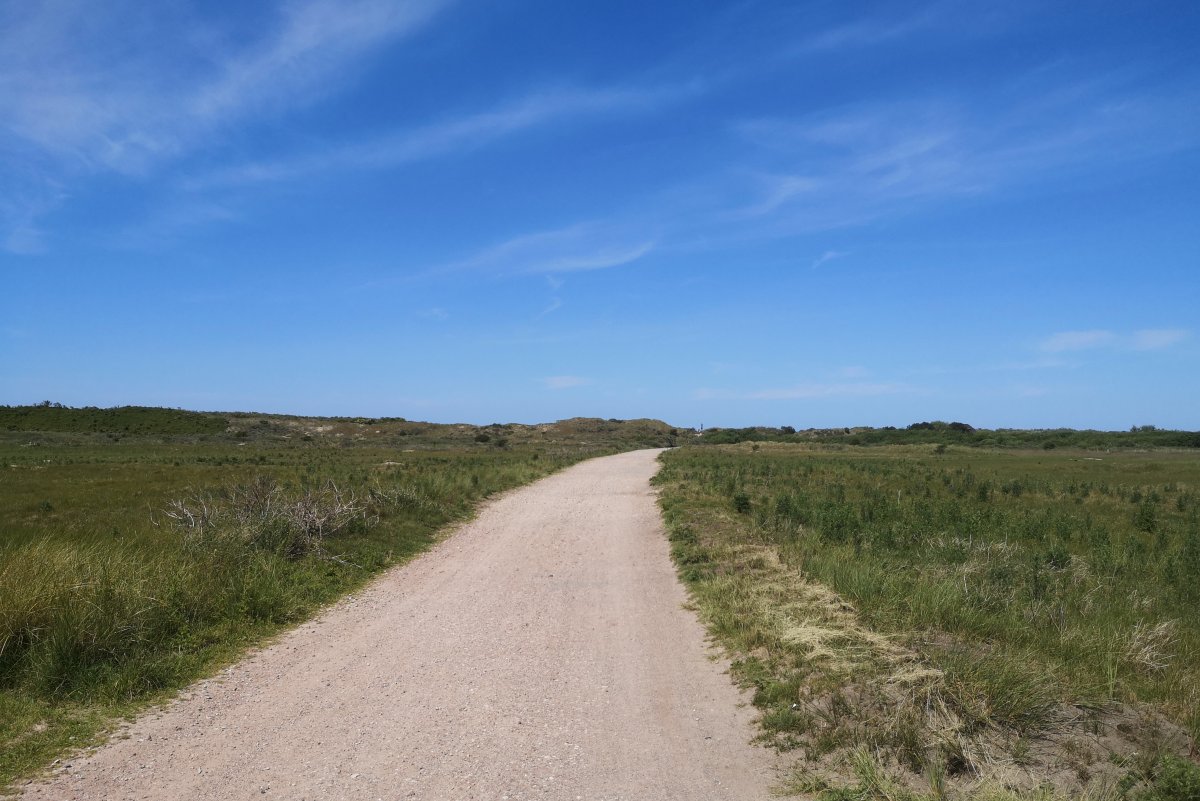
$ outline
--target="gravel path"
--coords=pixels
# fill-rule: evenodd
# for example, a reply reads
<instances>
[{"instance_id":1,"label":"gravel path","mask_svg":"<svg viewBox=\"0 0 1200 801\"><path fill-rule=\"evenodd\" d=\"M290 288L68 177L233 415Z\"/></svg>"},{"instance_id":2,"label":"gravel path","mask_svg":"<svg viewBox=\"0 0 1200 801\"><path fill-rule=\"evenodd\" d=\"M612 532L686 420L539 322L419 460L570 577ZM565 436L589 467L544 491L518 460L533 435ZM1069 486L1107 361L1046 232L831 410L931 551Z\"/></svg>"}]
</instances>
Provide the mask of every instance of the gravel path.
<instances>
[{"instance_id":1,"label":"gravel path","mask_svg":"<svg viewBox=\"0 0 1200 801\"><path fill-rule=\"evenodd\" d=\"M753 715L711 654L674 573L649 480L657 468L657 451L640 451L585 462L492 502L472 521L424 556L388 573L364 590L214 678L191 687L179 700L125 728L125 735L25 791L25 799L431 799L584 799L591 801L762 799L773 776L771 754L750 744Z\"/></svg>"}]
</instances>

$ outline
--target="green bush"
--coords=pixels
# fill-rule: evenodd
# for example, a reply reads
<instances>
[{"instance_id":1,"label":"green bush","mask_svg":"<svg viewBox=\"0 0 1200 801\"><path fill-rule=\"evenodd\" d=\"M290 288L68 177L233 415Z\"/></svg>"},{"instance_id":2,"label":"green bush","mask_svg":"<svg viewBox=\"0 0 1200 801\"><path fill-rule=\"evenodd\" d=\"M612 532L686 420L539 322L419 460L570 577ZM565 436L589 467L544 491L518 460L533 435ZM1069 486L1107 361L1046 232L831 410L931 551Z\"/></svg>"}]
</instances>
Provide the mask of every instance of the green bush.
<instances>
[{"instance_id":1,"label":"green bush","mask_svg":"<svg viewBox=\"0 0 1200 801\"><path fill-rule=\"evenodd\" d=\"M1169 755L1162 758L1158 766L1150 788L1138 796L1138 801L1200 801L1200 766L1185 759Z\"/></svg>"}]
</instances>

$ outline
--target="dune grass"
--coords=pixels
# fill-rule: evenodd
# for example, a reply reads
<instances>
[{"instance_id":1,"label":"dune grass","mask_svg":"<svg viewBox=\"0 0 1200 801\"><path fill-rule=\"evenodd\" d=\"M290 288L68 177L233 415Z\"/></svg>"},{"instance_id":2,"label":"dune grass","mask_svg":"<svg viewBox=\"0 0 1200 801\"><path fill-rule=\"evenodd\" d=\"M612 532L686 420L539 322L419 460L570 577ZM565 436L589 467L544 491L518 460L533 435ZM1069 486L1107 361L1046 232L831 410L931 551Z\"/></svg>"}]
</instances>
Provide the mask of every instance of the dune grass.
<instances>
[{"instance_id":1,"label":"dune grass","mask_svg":"<svg viewBox=\"0 0 1200 801\"><path fill-rule=\"evenodd\" d=\"M128 432L92 432L93 410L73 421L54 408L44 413L54 431L0 433L0 787L36 772L65 751L103 736L114 721L166 696L236 658L245 648L311 615L318 608L432 544L444 526L469 515L481 498L524 484L586 457L633 447L657 432L646 423L572 422L569 430L489 427L497 435L511 432L512 443L477 442L474 427L414 425L412 431L371 429L372 421L298 421L286 418L238 418L218 435L206 428L209 417L126 410L117 416ZM202 506L209 511L199 525L195 516Z\"/></svg>"},{"instance_id":2,"label":"dune grass","mask_svg":"<svg viewBox=\"0 0 1200 801\"><path fill-rule=\"evenodd\" d=\"M735 674L756 692L766 741L798 753L813 775L854 777L851 755L864 751L911 787L936 775L938 786L959 792L988 778L1031 790L1044 781L1062 793L1080 792L1118 775L1144 783L1153 779L1163 756L1184 752L1200 730L1200 460L1191 452L992 451L924 446L865 448L748 443L735 446L696 446L669 452L657 479L678 565L713 633L735 655Z\"/></svg>"}]
</instances>

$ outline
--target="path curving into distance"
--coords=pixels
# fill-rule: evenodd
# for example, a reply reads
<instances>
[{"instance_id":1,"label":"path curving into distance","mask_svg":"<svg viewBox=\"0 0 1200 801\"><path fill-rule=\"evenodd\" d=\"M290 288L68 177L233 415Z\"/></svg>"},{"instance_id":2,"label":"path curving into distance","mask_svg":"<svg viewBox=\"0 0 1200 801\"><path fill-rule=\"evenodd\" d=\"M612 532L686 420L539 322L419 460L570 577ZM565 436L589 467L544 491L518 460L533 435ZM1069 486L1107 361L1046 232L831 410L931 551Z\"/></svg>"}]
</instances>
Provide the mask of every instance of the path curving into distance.
<instances>
[{"instance_id":1,"label":"path curving into distance","mask_svg":"<svg viewBox=\"0 0 1200 801\"><path fill-rule=\"evenodd\" d=\"M367 588L215 677L192 686L176 701L126 727L124 735L48 779L25 788L24 799L309 799L348 799L656 801L662 799L713 801L767 798L773 763L769 752L751 745L753 714L711 653L674 570L649 480L657 469L655 449L590 460L488 503L476 518L422 557L388 572Z\"/></svg>"}]
</instances>

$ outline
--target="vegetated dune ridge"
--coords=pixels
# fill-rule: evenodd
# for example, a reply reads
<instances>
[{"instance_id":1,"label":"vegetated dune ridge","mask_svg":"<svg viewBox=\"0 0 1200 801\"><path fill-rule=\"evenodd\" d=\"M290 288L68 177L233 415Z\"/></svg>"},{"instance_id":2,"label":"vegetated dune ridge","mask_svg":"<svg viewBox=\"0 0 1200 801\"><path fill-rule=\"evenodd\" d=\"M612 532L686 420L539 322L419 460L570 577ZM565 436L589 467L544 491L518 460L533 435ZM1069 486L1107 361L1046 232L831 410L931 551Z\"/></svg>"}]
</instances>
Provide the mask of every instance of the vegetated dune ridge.
<instances>
[{"instance_id":1,"label":"vegetated dune ridge","mask_svg":"<svg viewBox=\"0 0 1200 801\"><path fill-rule=\"evenodd\" d=\"M751 744L753 714L711 653L674 572L649 482L658 451L648 450L591 460L498 499L429 554L390 572L366 589L211 680L200 682L167 708L129 725L122 738L61 768L49 781L24 788L26 799L377 799L619 799L765 799L774 758Z\"/></svg>"}]
</instances>

